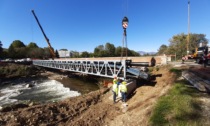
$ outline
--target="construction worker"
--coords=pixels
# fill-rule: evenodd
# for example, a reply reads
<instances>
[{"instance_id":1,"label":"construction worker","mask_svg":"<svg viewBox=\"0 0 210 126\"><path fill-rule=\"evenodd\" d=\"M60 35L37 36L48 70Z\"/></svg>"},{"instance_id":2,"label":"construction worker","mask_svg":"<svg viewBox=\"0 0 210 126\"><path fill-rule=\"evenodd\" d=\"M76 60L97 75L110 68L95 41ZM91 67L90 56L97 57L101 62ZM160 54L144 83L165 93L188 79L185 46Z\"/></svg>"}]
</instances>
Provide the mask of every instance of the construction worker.
<instances>
[{"instance_id":1,"label":"construction worker","mask_svg":"<svg viewBox=\"0 0 210 126\"><path fill-rule=\"evenodd\" d=\"M118 84L117 77L114 77L112 89L113 95L113 102L116 103L116 98L118 94Z\"/></svg>"},{"instance_id":2,"label":"construction worker","mask_svg":"<svg viewBox=\"0 0 210 126\"><path fill-rule=\"evenodd\" d=\"M119 89L121 93L122 98L122 102L126 102L127 88L126 84L128 83L125 81L123 81L121 85L120 84Z\"/></svg>"},{"instance_id":3,"label":"construction worker","mask_svg":"<svg viewBox=\"0 0 210 126\"><path fill-rule=\"evenodd\" d=\"M184 64L185 58L185 56L182 56L182 64Z\"/></svg>"}]
</instances>

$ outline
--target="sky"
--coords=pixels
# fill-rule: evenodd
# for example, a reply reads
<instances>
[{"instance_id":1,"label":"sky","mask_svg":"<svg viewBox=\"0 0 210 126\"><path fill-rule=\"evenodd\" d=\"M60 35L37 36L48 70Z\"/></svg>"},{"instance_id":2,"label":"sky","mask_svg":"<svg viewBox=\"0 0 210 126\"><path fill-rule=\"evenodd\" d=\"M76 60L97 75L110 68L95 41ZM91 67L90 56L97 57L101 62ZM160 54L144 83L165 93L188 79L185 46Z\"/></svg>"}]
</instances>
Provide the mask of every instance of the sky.
<instances>
[{"instance_id":1,"label":"sky","mask_svg":"<svg viewBox=\"0 0 210 126\"><path fill-rule=\"evenodd\" d=\"M188 34L188 0L0 0L0 40L3 44L3 48L8 48L14 40L20 40L26 45L34 41L38 46L43 48L48 46L42 33L31 11L34 10L46 34L50 41L52 47L57 50L64 49L81 52L86 51L93 52L96 47L100 45L104 45L108 42L115 45L115 47L122 46L123 35L122 20L125 15L129 20L127 31L127 46L130 50L150 52L157 52L162 44L169 45L169 40L175 35L182 34L180 33ZM190 0L190 33L205 34L207 39L210 39L210 0Z\"/></svg>"}]
</instances>

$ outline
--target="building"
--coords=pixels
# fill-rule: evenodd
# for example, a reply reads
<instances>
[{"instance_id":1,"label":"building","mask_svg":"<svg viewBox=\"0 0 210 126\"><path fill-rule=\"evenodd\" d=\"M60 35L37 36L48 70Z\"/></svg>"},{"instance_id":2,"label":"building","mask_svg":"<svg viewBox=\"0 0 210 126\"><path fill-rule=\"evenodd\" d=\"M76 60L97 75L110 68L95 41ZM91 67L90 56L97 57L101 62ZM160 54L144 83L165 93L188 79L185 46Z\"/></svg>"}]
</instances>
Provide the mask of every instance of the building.
<instances>
[{"instance_id":1,"label":"building","mask_svg":"<svg viewBox=\"0 0 210 126\"><path fill-rule=\"evenodd\" d=\"M59 50L58 53L60 58L66 58L69 57L67 58L71 57L71 52L67 50Z\"/></svg>"}]
</instances>

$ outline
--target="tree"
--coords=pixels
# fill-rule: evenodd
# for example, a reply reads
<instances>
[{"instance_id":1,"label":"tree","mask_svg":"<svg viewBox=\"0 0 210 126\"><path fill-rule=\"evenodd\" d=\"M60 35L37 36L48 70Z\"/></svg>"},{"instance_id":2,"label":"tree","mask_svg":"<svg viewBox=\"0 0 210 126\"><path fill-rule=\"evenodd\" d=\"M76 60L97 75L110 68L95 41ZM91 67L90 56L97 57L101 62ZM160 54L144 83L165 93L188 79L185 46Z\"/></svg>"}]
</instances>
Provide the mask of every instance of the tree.
<instances>
[{"instance_id":1,"label":"tree","mask_svg":"<svg viewBox=\"0 0 210 126\"><path fill-rule=\"evenodd\" d=\"M119 46L115 49L115 56L121 56L121 52L122 48L123 47Z\"/></svg>"},{"instance_id":2,"label":"tree","mask_svg":"<svg viewBox=\"0 0 210 126\"><path fill-rule=\"evenodd\" d=\"M51 57L50 51L48 47L47 47L43 48L44 53L43 51L44 57L44 59L52 58Z\"/></svg>"},{"instance_id":3,"label":"tree","mask_svg":"<svg viewBox=\"0 0 210 126\"><path fill-rule=\"evenodd\" d=\"M60 58L58 51L56 50L55 52L56 58Z\"/></svg>"},{"instance_id":4,"label":"tree","mask_svg":"<svg viewBox=\"0 0 210 126\"><path fill-rule=\"evenodd\" d=\"M22 48L15 48L15 52L16 52L15 58L22 59L22 58L26 58L28 53L27 52L26 48L24 47L20 47Z\"/></svg>"},{"instance_id":5,"label":"tree","mask_svg":"<svg viewBox=\"0 0 210 126\"><path fill-rule=\"evenodd\" d=\"M190 34L190 39L189 50L191 50L199 47L200 43L202 46L206 46L208 44L208 40L205 38L207 36L203 34Z\"/></svg>"},{"instance_id":6,"label":"tree","mask_svg":"<svg viewBox=\"0 0 210 126\"><path fill-rule=\"evenodd\" d=\"M8 56L11 58L16 58L16 52L13 46L11 45L10 44L8 51Z\"/></svg>"},{"instance_id":7,"label":"tree","mask_svg":"<svg viewBox=\"0 0 210 126\"><path fill-rule=\"evenodd\" d=\"M32 48L29 53L29 57L32 58L37 58L44 59L45 58L44 55L44 49L40 48Z\"/></svg>"},{"instance_id":8,"label":"tree","mask_svg":"<svg viewBox=\"0 0 210 126\"><path fill-rule=\"evenodd\" d=\"M114 45L110 43L106 43L105 46L106 54L109 56L115 56L115 46Z\"/></svg>"},{"instance_id":9,"label":"tree","mask_svg":"<svg viewBox=\"0 0 210 126\"><path fill-rule=\"evenodd\" d=\"M83 53L82 51L81 57L85 58L89 57L90 54L86 51L84 51Z\"/></svg>"},{"instance_id":10,"label":"tree","mask_svg":"<svg viewBox=\"0 0 210 126\"><path fill-rule=\"evenodd\" d=\"M17 48L26 47L24 43L19 40L15 40L15 42L14 40L10 46L13 46L13 48Z\"/></svg>"},{"instance_id":11,"label":"tree","mask_svg":"<svg viewBox=\"0 0 210 126\"><path fill-rule=\"evenodd\" d=\"M187 41L188 35L187 35L183 33L175 35L168 41L170 42L169 46L163 45L162 44L158 51L158 54L164 53L167 54L176 54L177 58L181 58L182 56L187 54ZM204 38L207 36L203 34L190 34L189 43L190 41L188 48L189 46L189 52L190 50L189 54L193 54L192 53L191 51L196 49L198 47L201 42L203 46L204 45L208 44L208 39Z\"/></svg>"},{"instance_id":12,"label":"tree","mask_svg":"<svg viewBox=\"0 0 210 126\"><path fill-rule=\"evenodd\" d=\"M24 43L19 40L15 40L15 42L14 40L10 46L9 45L8 53L10 58L15 58L13 59L20 58L25 58L27 54L27 51L25 47L26 47Z\"/></svg>"},{"instance_id":13,"label":"tree","mask_svg":"<svg viewBox=\"0 0 210 126\"><path fill-rule=\"evenodd\" d=\"M133 50L129 50L128 48L128 56L139 56L141 55L137 52Z\"/></svg>"},{"instance_id":14,"label":"tree","mask_svg":"<svg viewBox=\"0 0 210 126\"><path fill-rule=\"evenodd\" d=\"M167 53L168 46L164 44L163 45L162 44L158 50L158 55L168 54Z\"/></svg>"},{"instance_id":15,"label":"tree","mask_svg":"<svg viewBox=\"0 0 210 126\"><path fill-rule=\"evenodd\" d=\"M31 48L29 49L34 48L39 48L36 43L32 42L30 42L27 46L27 48Z\"/></svg>"},{"instance_id":16,"label":"tree","mask_svg":"<svg viewBox=\"0 0 210 126\"><path fill-rule=\"evenodd\" d=\"M72 51L72 58L79 58L80 57L80 53L76 51Z\"/></svg>"},{"instance_id":17,"label":"tree","mask_svg":"<svg viewBox=\"0 0 210 126\"><path fill-rule=\"evenodd\" d=\"M2 42L0 40L0 58L3 54L1 53L3 53Z\"/></svg>"},{"instance_id":18,"label":"tree","mask_svg":"<svg viewBox=\"0 0 210 126\"><path fill-rule=\"evenodd\" d=\"M95 57L99 57L99 52L101 51L97 48L95 48L94 51L94 55Z\"/></svg>"},{"instance_id":19,"label":"tree","mask_svg":"<svg viewBox=\"0 0 210 126\"><path fill-rule=\"evenodd\" d=\"M105 55L105 49L103 45L101 45L97 46L94 50L94 56L97 57L101 57Z\"/></svg>"}]
</instances>

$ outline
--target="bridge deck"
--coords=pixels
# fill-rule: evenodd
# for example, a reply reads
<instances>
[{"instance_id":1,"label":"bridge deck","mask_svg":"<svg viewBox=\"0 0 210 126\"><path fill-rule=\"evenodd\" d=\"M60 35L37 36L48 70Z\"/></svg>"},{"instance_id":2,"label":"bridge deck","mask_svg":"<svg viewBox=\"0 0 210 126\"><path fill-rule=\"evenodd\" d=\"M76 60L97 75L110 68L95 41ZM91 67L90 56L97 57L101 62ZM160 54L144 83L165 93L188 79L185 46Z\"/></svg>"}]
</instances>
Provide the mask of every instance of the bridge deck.
<instances>
[{"instance_id":1,"label":"bridge deck","mask_svg":"<svg viewBox=\"0 0 210 126\"><path fill-rule=\"evenodd\" d=\"M147 73L135 68L129 67L130 61L128 60L111 60L113 61L107 60L89 60L91 61L83 60L33 60L33 65L34 65L51 68L56 69L60 69L69 71L73 72L77 72L87 74L105 77L112 78L113 78L116 76L122 79L131 78L129 77L135 78L139 78L148 79L149 77L149 75Z\"/></svg>"}]
</instances>

